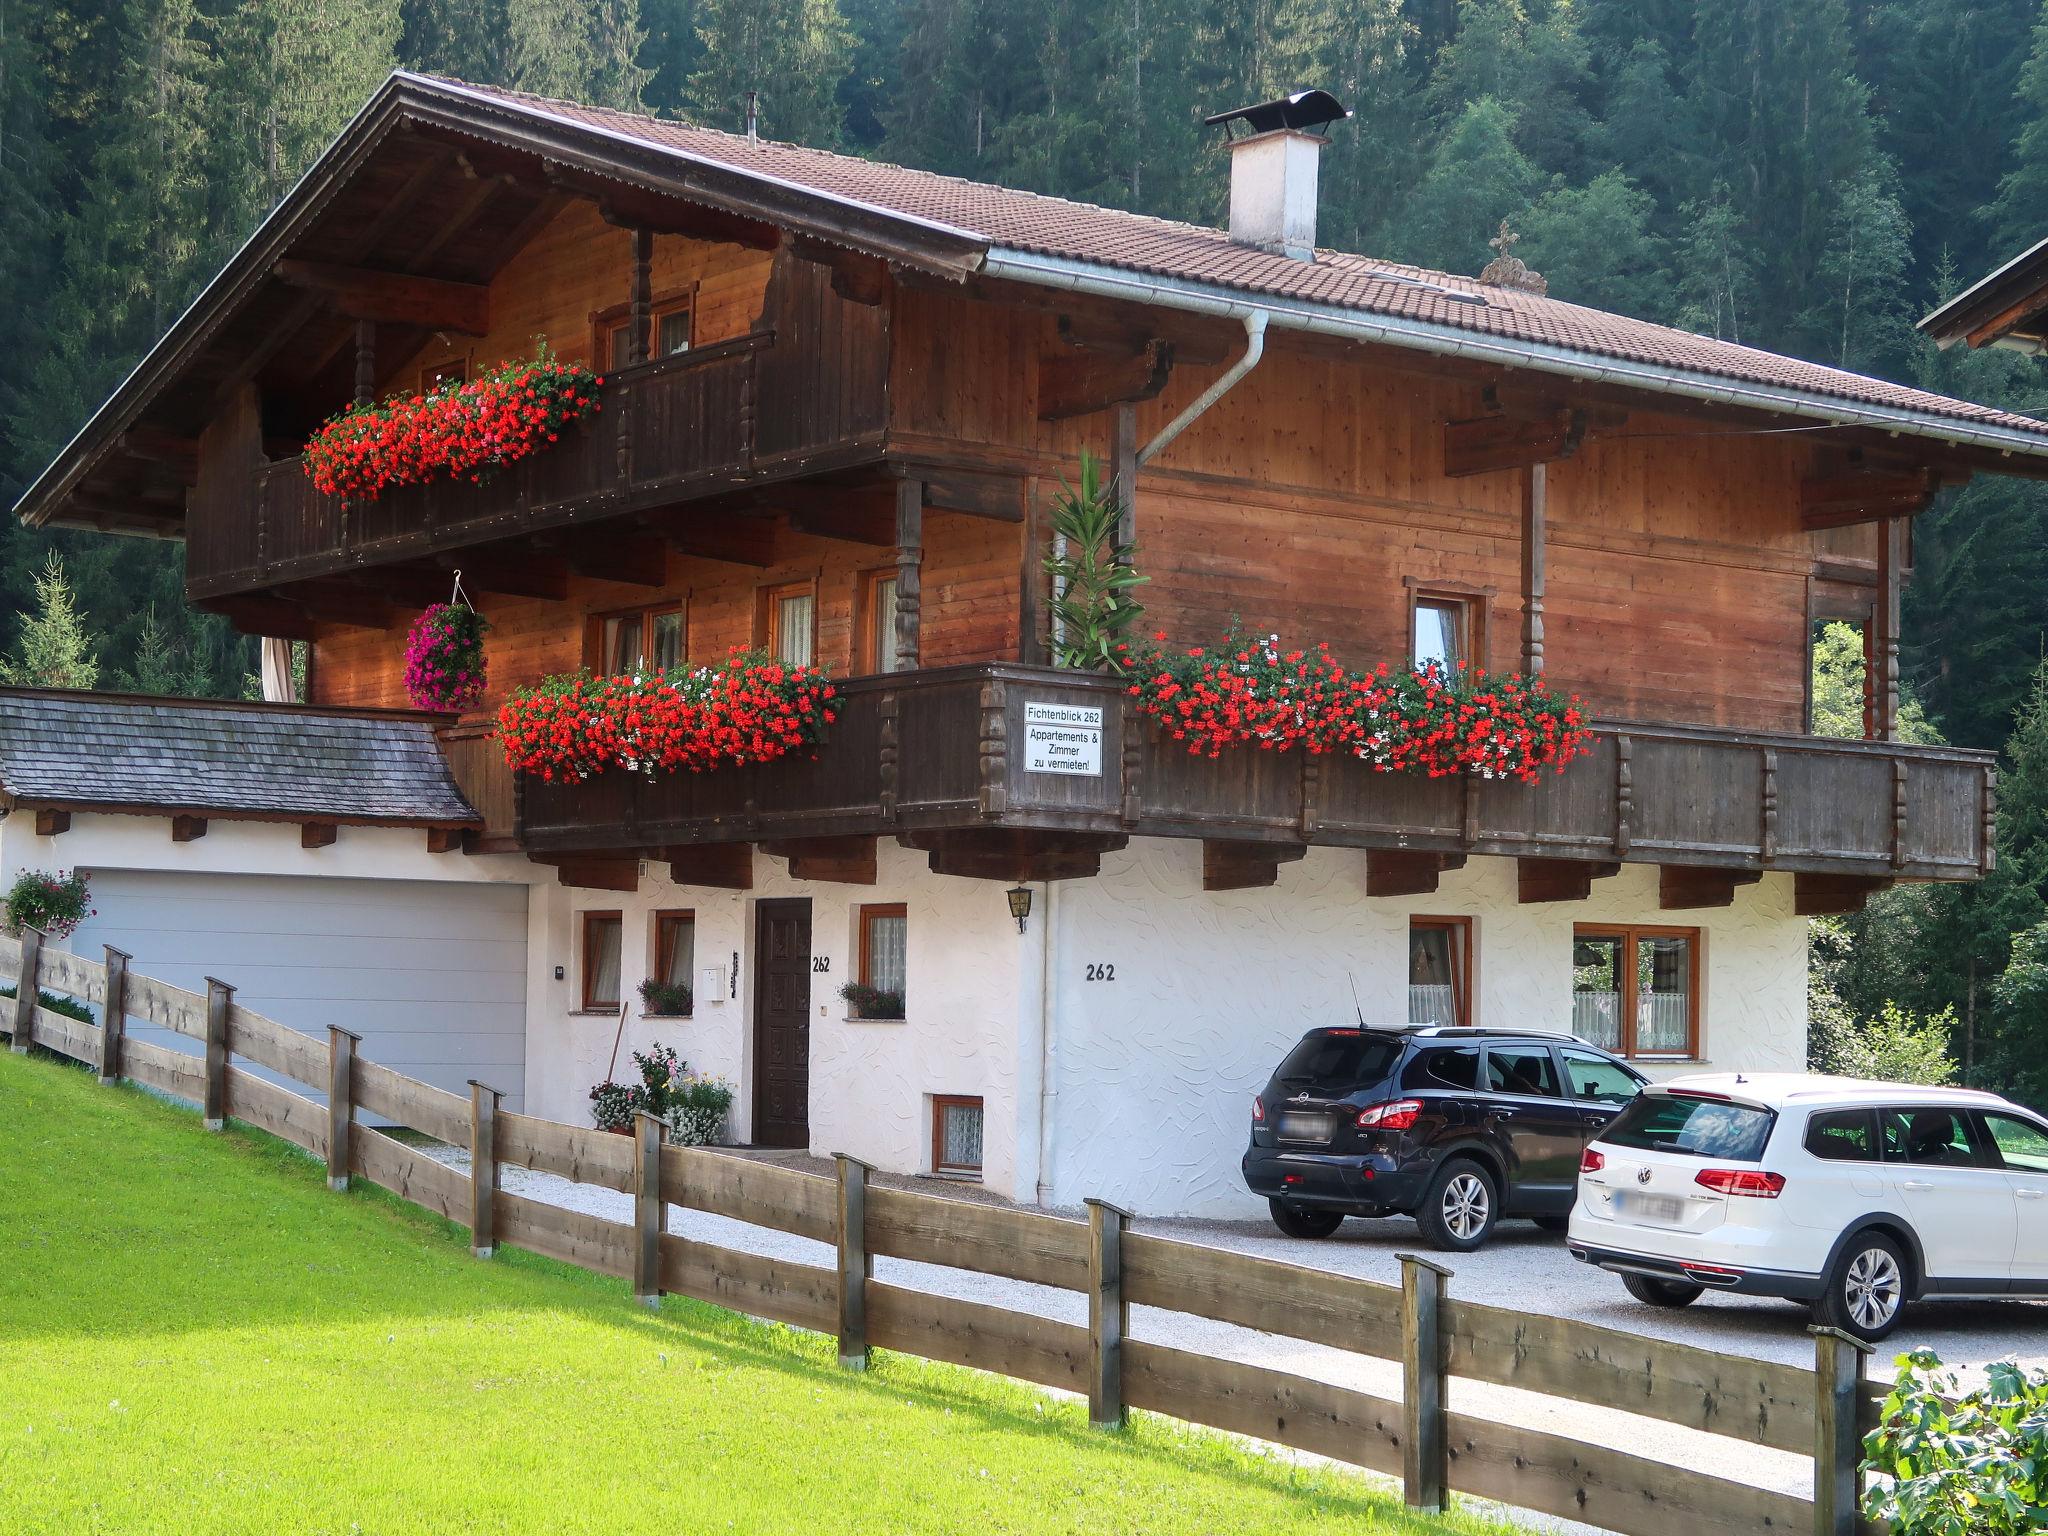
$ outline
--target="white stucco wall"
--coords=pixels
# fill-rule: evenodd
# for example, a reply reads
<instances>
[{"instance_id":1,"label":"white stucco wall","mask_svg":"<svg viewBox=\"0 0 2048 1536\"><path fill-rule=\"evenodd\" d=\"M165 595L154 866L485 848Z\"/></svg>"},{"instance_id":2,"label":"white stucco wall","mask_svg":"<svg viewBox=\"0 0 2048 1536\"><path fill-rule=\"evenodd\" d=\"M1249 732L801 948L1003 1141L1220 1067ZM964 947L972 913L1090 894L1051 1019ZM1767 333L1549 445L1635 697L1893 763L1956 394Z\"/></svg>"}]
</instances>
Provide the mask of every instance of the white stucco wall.
<instances>
[{"instance_id":1,"label":"white stucco wall","mask_svg":"<svg viewBox=\"0 0 2048 1536\"><path fill-rule=\"evenodd\" d=\"M1365 897L1363 853L1320 848L1282 871L1269 890L1203 893L1198 842L1146 839L1105 858L1102 878L1059 886L1056 903L1050 1204L1069 1205L1095 1195L1148 1215L1257 1216L1264 1208L1243 1189L1237 1165L1247 1138L1250 1101L1287 1048L1308 1028L1353 1019L1352 984L1367 1020L1405 1019L1408 918L1413 914L1474 916L1475 1023L1566 1030L1570 1025L1570 939L1574 923L1636 922L1700 928L1703 938L1701 1050L1708 1067L1799 1070L1805 1061L1805 923L1792 917L1789 875L1738 890L1733 908L1661 912L1654 866L1632 865L1593 886L1589 901L1522 905L1517 901L1513 860L1479 858L1443 876L1438 893L1414 898ZM1659 1064L1654 1076L1707 1069L1699 1064ZM1114 965L1114 980L1087 980L1089 965Z\"/></svg>"},{"instance_id":2,"label":"white stucco wall","mask_svg":"<svg viewBox=\"0 0 2048 1536\"><path fill-rule=\"evenodd\" d=\"M736 1087L732 1130L743 1141L751 1131L754 906L759 900L798 897L812 902L812 953L830 968L811 977L810 1149L821 1154L844 1152L891 1171L928 1172L931 1160L930 1098L935 1094L979 1095L985 1100L984 1184L1006 1194L1018 1188L1022 1137L1018 1122L1019 1021L1024 959L1036 970L1035 939L1019 935L999 885L930 875L925 855L883 840L878 847L878 880L871 886L792 881L783 861L756 854L753 890L738 892L672 885L665 863L648 861L635 893L540 886L533 894L527 1095L535 1114L587 1123L589 1087L607 1074L632 1081L631 1051L657 1043L673 1047L693 1068L722 1075ZM906 1019L892 1022L851 1020L838 989L852 976L857 954L856 911L863 904L898 903L908 908ZM653 912L686 908L696 914L696 971L717 965L728 974L725 1000L700 999L689 1020L642 1020L636 992L653 959ZM610 1067L618 1016L578 1014L578 913L618 909L623 917L621 994L630 1002L616 1069ZM736 997L729 976L736 951L740 968ZM1035 1109L1035 1077L1023 1098ZM1022 1172L1035 1185L1035 1163Z\"/></svg>"}]
</instances>

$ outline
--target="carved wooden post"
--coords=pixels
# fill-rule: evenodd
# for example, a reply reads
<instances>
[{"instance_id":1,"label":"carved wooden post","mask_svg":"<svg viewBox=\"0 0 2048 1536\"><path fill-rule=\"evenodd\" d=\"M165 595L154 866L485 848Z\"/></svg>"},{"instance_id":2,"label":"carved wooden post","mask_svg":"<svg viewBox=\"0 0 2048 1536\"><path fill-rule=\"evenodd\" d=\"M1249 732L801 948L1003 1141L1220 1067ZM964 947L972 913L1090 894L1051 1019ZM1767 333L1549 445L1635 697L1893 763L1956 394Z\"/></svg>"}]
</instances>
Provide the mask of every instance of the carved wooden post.
<instances>
[{"instance_id":1,"label":"carved wooden post","mask_svg":"<svg viewBox=\"0 0 2048 1536\"><path fill-rule=\"evenodd\" d=\"M472 1125L470 1168L470 1217L473 1256L482 1260L493 1256L495 1245L495 1196L499 1183L499 1166L495 1148L495 1122L500 1100L499 1091L473 1079L468 1081L471 1088Z\"/></svg>"},{"instance_id":2,"label":"carved wooden post","mask_svg":"<svg viewBox=\"0 0 2048 1536\"><path fill-rule=\"evenodd\" d=\"M633 364L645 363L650 356L652 231L643 227L632 230L632 269L630 299L630 328L628 363Z\"/></svg>"},{"instance_id":3,"label":"carved wooden post","mask_svg":"<svg viewBox=\"0 0 2048 1536\"><path fill-rule=\"evenodd\" d=\"M105 979L102 1012L101 1048L98 1074L101 1085L111 1085L119 1076L122 1040L125 1026L128 954L109 945L104 950Z\"/></svg>"},{"instance_id":4,"label":"carved wooden post","mask_svg":"<svg viewBox=\"0 0 2048 1536\"><path fill-rule=\"evenodd\" d=\"M866 1311L866 1287L872 1276L872 1258L868 1251L865 1233L865 1197L870 1166L841 1152L834 1155L837 1171L837 1227L838 1355L842 1368L864 1372L868 1363Z\"/></svg>"},{"instance_id":5,"label":"carved wooden post","mask_svg":"<svg viewBox=\"0 0 2048 1536\"><path fill-rule=\"evenodd\" d=\"M1090 1234L1089 1326L1091 1349L1089 1384L1090 1425L1099 1428L1123 1427L1127 1418L1122 1379L1122 1347L1128 1331L1129 1311L1124 1295L1121 1264L1121 1241L1130 1213L1107 1202L1091 1198L1083 1202L1088 1206Z\"/></svg>"},{"instance_id":6,"label":"carved wooden post","mask_svg":"<svg viewBox=\"0 0 2048 1536\"><path fill-rule=\"evenodd\" d=\"M354 378L354 403L359 406L368 406L374 399L376 322L369 320L357 320L354 334L355 365Z\"/></svg>"},{"instance_id":7,"label":"carved wooden post","mask_svg":"<svg viewBox=\"0 0 2048 1536\"><path fill-rule=\"evenodd\" d=\"M353 1115L353 1086L355 1053L361 1037L337 1026L329 1026L329 1043L327 1161L327 1184L331 1192L344 1192L349 1188Z\"/></svg>"},{"instance_id":8,"label":"carved wooden post","mask_svg":"<svg viewBox=\"0 0 2048 1536\"><path fill-rule=\"evenodd\" d=\"M1859 1422L1865 1362L1873 1347L1840 1330L1817 1327L1810 1329L1815 1341L1814 1536L1853 1536L1858 1531L1862 1485L1862 1439Z\"/></svg>"},{"instance_id":9,"label":"carved wooden post","mask_svg":"<svg viewBox=\"0 0 2048 1536\"><path fill-rule=\"evenodd\" d=\"M1760 818L1759 841L1760 862L1767 867L1776 860L1778 841L1778 755L1775 749L1762 750L1760 768Z\"/></svg>"},{"instance_id":10,"label":"carved wooden post","mask_svg":"<svg viewBox=\"0 0 2048 1536\"><path fill-rule=\"evenodd\" d=\"M1130 402L1120 402L1114 407L1112 465L1119 508L1115 538L1119 545L1128 546L1136 543L1135 489L1139 466L1136 432L1136 406Z\"/></svg>"},{"instance_id":11,"label":"carved wooden post","mask_svg":"<svg viewBox=\"0 0 2048 1536\"><path fill-rule=\"evenodd\" d=\"M923 510L924 482L909 477L896 482L896 562L895 669L910 670L919 666L921 649L921 566L923 555Z\"/></svg>"},{"instance_id":12,"label":"carved wooden post","mask_svg":"<svg viewBox=\"0 0 2048 1536\"><path fill-rule=\"evenodd\" d=\"M660 1300L660 1237L665 1224L665 1206L660 1187L660 1157L664 1127L660 1118L643 1110L635 1113L634 1199L635 1203L634 1294L637 1301L650 1308L658 1308Z\"/></svg>"},{"instance_id":13,"label":"carved wooden post","mask_svg":"<svg viewBox=\"0 0 2048 1536\"><path fill-rule=\"evenodd\" d=\"M1009 760L1007 737L1007 696L1004 681L992 678L981 686L979 701L981 720L978 748L981 783L978 800L979 809L983 815L1000 815L1006 810Z\"/></svg>"},{"instance_id":14,"label":"carved wooden post","mask_svg":"<svg viewBox=\"0 0 2048 1536\"><path fill-rule=\"evenodd\" d=\"M1526 469L1523 488L1521 564L1523 607L1521 668L1530 677L1540 676L1544 670L1545 553L1547 502L1547 464L1537 463Z\"/></svg>"},{"instance_id":15,"label":"carved wooden post","mask_svg":"<svg viewBox=\"0 0 2048 1536\"><path fill-rule=\"evenodd\" d=\"M204 1128L211 1131L223 1130L226 1116L227 1069L229 1057L228 1022L235 988L208 976L202 1115Z\"/></svg>"},{"instance_id":16,"label":"carved wooden post","mask_svg":"<svg viewBox=\"0 0 2048 1536\"><path fill-rule=\"evenodd\" d=\"M1403 1468L1404 1502L1410 1509L1440 1511L1446 1507L1447 1434L1446 1429L1446 1351L1438 1317L1444 1283L1453 1272L1417 1255L1401 1254L1403 1298L1404 1429L1403 1434Z\"/></svg>"},{"instance_id":17,"label":"carved wooden post","mask_svg":"<svg viewBox=\"0 0 2048 1536\"><path fill-rule=\"evenodd\" d=\"M1899 655L1904 519L1889 516L1878 522L1878 591L1872 629L1867 648L1866 679L1869 704L1867 733L1872 739L1896 740L1899 704Z\"/></svg>"},{"instance_id":18,"label":"carved wooden post","mask_svg":"<svg viewBox=\"0 0 2048 1536\"><path fill-rule=\"evenodd\" d=\"M1616 735L1615 823L1614 850L1618 858L1627 858L1631 846L1633 809L1632 738L1624 733Z\"/></svg>"},{"instance_id":19,"label":"carved wooden post","mask_svg":"<svg viewBox=\"0 0 2048 1536\"><path fill-rule=\"evenodd\" d=\"M20 964L16 984L12 1023L11 1050L15 1053L27 1053L32 1042L34 1013L39 993L40 954L43 936L41 931L25 923L20 928Z\"/></svg>"}]
</instances>

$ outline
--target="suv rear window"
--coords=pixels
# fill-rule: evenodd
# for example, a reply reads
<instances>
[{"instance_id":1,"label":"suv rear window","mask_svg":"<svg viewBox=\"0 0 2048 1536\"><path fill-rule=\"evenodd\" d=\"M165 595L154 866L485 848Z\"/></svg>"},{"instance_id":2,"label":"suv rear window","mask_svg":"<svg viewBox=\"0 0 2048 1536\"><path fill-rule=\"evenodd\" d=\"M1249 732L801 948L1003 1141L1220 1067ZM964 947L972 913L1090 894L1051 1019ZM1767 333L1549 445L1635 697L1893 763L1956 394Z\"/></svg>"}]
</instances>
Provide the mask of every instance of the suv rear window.
<instances>
[{"instance_id":1,"label":"suv rear window","mask_svg":"<svg viewBox=\"0 0 2048 1536\"><path fill-rule=\"evenodd\" d=\"M1474 1046L1427 1050L1411 1061L1404 1074L1402 1084L1404 1090L1446 1089L1476 1091L1479 1078L1479 1048Z\"/></svg>"},{"instance_id":2,"label":"suv rear window","mask_svg":"<svg viewBox=\"0 0 2048 1536\"><path fill-rule=\"evenodd\" d=\"M1735 1161L1756 1161L1762 1154L1776 1120L1775 1112L1745 1105L1681 1095L1646 1094L1633 1101L1607 1129L1598 1134L1599 1141L1621 1147Z\"/></svg>"},{"instance_id":3,"label":"suv rear window","mask_svg":"<svg viewBox=\"0 0 2048 1536\"><path fill-rule=\"evenodd\" d=\"M1364 1031L1348 1031L1311 1033L1298 1043L1275 1072L1275 1081L1341 1094L1383 1082L1400 1058L1405 1045L1401 1040Z\"/></svg>"}]
</instances>

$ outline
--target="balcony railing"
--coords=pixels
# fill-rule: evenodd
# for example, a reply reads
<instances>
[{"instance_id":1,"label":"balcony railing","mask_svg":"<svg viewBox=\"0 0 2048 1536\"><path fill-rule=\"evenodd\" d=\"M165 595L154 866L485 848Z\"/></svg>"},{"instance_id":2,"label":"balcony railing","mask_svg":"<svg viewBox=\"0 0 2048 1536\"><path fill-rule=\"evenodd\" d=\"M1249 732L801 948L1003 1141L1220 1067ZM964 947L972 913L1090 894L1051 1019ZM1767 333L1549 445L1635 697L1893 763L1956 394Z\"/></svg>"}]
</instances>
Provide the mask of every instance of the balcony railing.
<instances>
[{"instance_id":1,"label":"balcony railing","mask_svg":"<svg viewBox=\"0 0 2048 1536\"><path fill-rule=\"evenodd\" d=\"M816 756L759 769L654 778L613 772L581 786L518 782L518 841L531 853L586 853L698 843L1001 828L1342 846L1873 877L1963 880L1989 868L1994 786L1991 755L1959 749L1602 721L1588 753L1539 784L1381 774L1350 758L1239 750L1213 760L1192 756L1133 711L1113 679L998 663L847 681L837 723ZM1064 714L1081 723L1083 748L1057 772L1032 759L1046 720Z\"/></svg>"},{"instance_id":2,"label":"balcony railing","mask_svg":"<svg viewBox=\"0 0 2048 1536\"><path fill-rule=\"evenodd\" d=\"M885 353L858 352L830 378L812 378L831 358L776 353L774 333L761 332L606 375L599 409L558 444L479 484L449 481L400 488L372 502L345 502L317 491L297 458L268 463L254 472L247 497L195 517L188 537L187 585L194 598L214 597L649 507L792 472L874 456L886 424Z\"/></svg>"}]
</instances>

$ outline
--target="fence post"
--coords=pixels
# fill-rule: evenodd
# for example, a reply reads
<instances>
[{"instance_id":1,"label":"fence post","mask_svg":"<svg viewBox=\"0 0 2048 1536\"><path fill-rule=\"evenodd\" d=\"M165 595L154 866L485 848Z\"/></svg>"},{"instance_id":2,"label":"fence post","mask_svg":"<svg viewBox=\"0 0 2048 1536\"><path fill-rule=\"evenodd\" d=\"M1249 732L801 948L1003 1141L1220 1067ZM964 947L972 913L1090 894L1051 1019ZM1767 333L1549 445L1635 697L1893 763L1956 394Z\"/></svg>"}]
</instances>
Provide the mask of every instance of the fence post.
<instances>
[{"instance_id":1,"label":"fence post","mask_svg":"<svg viewBox=\"0 0 2048 1536\"><path fill-rule=\"evenodd\" d=\"M635 1169L634 1186L636 1241L634 1253L634 1299L651 1308L660 1306L660 1237L665 1221L665 1207L660 1188L660 1156L664 1126L660 1118L644 1110L635 1113Z\"/></svg>"},{"instance_id":2,"label":"fence post","mask_svg":"<svg viewBox=\"0 0 2048 1536\"><path fill-rule=\"evenodd\" d=\"M218 1131L223 1128L226 1116L226 1077L229 1057L228 1040L228 1020L235 988L208 976L208 985L202 1117L206 1130Z\"/></svg>"},{"instance_id":3,"label":"fence post","mask_svg":"<svg viewBox=\"0 0 2048 1536\"><path fill-rule=\"evenodd\" d=\"M1861 1400L1866 1358L1874 1352L1872 1346L1843 1331L1814 1326L1815 1358L1814 1536L1854 1536L1859 1528L1863 1454L1860 1426Z\"/></svg>"},{"instance_id":4,"label":"fence post","mask_svg":"<svg viewBox=\"0 0 2048 1536\"><path fill-rule=\"evenodd\" d=\"M501 1096L498 1091L472 1078L469 1082L471 1090L472 1130L470 1153L470 1219L473 1257L491 1259L495 1246L495 1196L499 1183L498 1161L495 1148L495 1122Z\"/></svg>"},{"instance_id":5,"label":"fence post","mask_svg":"<svg viewBox=\"0 0 2048 1536\"><path fill-rule=\"evenodd\" d=\"M23 922L20 928L20 965L17 979L12 1022L11 1049L14 1053L27 1053L32 1042L34 1009L38 1000L40 953L43 935L39 930Z\"/></svg>"},{"instance_id":6,"label":"fence post","mask_svg":"<svg viewBox=\"0 0 2048 1536\"><path fill-rule=\"evenodd\" d=\"M1399 1254L1402 1267L1403 1315L1403 1469L1404 1503L1413 1510L1441 1511L1446 1507L1447 1457L1446 1410L1446 1347L1439 1323L1444 1283L1454 1272L1419 1255Z\"/></svg>"},{"instance_id":7,"label":"fence post","mask_svg":"<svg viewBox=\"0 0 2048 1536\"><path fill-rule=\"evenodd\" d=\"M869 1165L844 1153L837 1153L837 1230L838 1354L841 1367L858 1372L867 1368L866 1285L872 1277L872 1263L865 1237L865 1198Z\"/></svg>"},{"instance_id":8,"label":"fence post","mask_svg":"<svg viewBox=\"0 0 2048 1536\"><path fill-rule=\"evenodd\" d=\"M1089 1414L1091 1426L1098 1428L1123 1427L1127 1418L1121 1371L1123 1342L1128 1331L1128 1306L1124 1297L1121 1268L1121 1239L1131 1213L1105 1201L1087 1197L1090 1240L1089 1331L1090 1335Z\"/></svg>"},{"instance_id":9,"label":"fence post","mask_svg":"<svg viewBox=\"0 0 2048 1536\"><path fill-rule=\"evenodd\" d=\"M122 1040L125 1026L128 954L108 944L104 950L104 990L101 1047L98 1075L101 1085L112 1085L119 1076Z\"/></svg>"},{"instance_id":10,"label":"fence post","mask_svg":"<svg viewBox=\"0 0 2048 1536\"><path fill-rule=\"evenodd\" d=\"M353 1113L353 1085L355 1052L361 1036L336 1026L329 1026L327 1183L331 1192L344 1192L349 1188Z\"/></svg>"}]
</instances>

